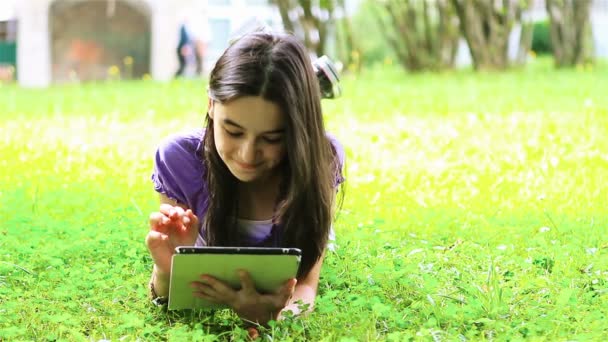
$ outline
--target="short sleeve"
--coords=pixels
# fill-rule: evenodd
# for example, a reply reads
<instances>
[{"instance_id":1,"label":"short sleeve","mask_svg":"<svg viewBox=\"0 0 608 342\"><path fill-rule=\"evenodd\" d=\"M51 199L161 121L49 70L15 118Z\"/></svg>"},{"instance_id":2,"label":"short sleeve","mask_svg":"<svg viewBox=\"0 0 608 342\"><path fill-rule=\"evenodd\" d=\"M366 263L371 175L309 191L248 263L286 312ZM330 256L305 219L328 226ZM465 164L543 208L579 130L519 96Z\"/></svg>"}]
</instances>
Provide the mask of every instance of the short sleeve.
<instances>
[{"instance_id":1,"label":"short sleeve","mask_svg":"<svg viewBox=\"0 0 608 342\"><path fill-rule=\"evenodd\" d=\"M204 163L198 152L200 149L202 134L182 134L180 135L173 135L164 140L159 146L154 159L154 170L151 178L154 184L154 190L187 206L195 211L195 213L200 211L200 205L201 195L204 195Z\"/></svg>"},{"instance_id":2,"label":"short sleeve","mask_svg":"<svg viewBox=\"0 0 608 342\"><path fill-rule=\"evenodd\" d=\"M329 140L332 145L336 157L338 162L338 167L336 171L336 175L335 182L334 186L337 187L345 181L344 174L345 152L343 145L332 135L328 134L327 136Z\"/></svg>"},{"instance_id":3,"label":"short sleeve","mask_svg":"<svg viewBox=\"0 0 608 342\"><path fill-rule=\"evenodd\" d=\"M345 152L343 145L332 135L328 134L327 136L331 143L338 163L338 167L336 170L336 176L334 185L336 188L345 181L344 174ZM327 245L328 250L335 251L336 247L336 236L335 231L332 224L330 228Z\"/></svg>"}]
</instances>

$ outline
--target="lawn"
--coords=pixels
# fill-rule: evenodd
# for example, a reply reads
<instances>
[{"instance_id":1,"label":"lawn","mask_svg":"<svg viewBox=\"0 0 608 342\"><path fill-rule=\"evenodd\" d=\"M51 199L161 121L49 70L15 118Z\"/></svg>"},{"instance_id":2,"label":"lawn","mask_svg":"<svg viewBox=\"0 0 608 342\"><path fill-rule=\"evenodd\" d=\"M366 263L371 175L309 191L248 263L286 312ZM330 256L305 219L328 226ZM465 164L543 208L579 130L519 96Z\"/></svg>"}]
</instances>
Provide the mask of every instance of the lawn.
<instances>
[{"instance_id":1,"label":"lawn","mask_svg":"<svg viewBox=\"0 0 608 342\"><path fill-rule=\"evenodd\" d=\"M393 67L372 69L343 79L344 98L324 102L327 127L347 148L347 184L342 208L336 222L337 250L325 259L315 313L304 319L288 319L260 332L264 340L356 341L363 340L605 340L608 336L608 184L605 179L608 167L608 66L557 72L541 60L526 69L500 73L476 74L466 71L437 74L408 75ZM137 81L78 86L57 86L44 90L29 90L3 85L0 90L0 340L244 340L246 332L232 312L167 312L148 303L146 287L152 264L144 243L149 213L157 209L158 199L149 180L155 147L165 135L201 126L206 104L204 83L192 81L169 82Z\"/></svg>"}]
</instances>

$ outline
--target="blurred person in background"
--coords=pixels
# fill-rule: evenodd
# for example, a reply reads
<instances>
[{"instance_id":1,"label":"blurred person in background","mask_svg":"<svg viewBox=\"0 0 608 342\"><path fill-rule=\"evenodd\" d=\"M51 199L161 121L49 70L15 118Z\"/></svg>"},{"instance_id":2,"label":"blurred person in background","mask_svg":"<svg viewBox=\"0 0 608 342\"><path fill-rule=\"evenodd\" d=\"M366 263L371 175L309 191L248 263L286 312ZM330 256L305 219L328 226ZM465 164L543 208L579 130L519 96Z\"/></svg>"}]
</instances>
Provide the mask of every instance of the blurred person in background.
<instances>
[{"instance_id":1,"label":"blurred person in background","mask_svg":"<svg viewBox=\"0 0 608 342\"><path fill-rule=\"evenodd\" d=\"M175 74L176 78L184 76L191 76L198 77L203 75L204 69L204 59L206 52L209 39L208 29L205 29L206 25L204 25L205 21L202 17L197 19L189 18L180 25L178 45L176 50L179 64L178 69Z\"/></svg>"}]
</instances>

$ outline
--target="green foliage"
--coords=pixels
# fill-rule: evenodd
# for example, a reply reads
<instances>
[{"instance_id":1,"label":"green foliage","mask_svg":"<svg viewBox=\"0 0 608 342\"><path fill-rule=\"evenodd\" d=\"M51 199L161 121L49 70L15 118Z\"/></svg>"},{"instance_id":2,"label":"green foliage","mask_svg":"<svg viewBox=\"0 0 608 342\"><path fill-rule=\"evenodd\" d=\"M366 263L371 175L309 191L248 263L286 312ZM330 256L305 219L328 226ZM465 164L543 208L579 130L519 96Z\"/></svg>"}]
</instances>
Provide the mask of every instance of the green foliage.
<instances>
[{"instance_id":1,"label":"green foliage","mask_svg":"<svg viewBox=\"0 0 608 342\"><path fill-rule=\"evenodd\" d=\"M263 341L558 340L605 340L608 336L608 223L605 174L608 148L608 68L554 71L548 60L536 60L526 69L506 73L476 74L471 72L407 75L399 68L364 70L359 76L344 77L345 98L324 102L328 128L347 148L347 186L344 206L335 225L338 249L325 259L314 313L306 318L291 317L259 330ZM135 82L53 87L47 90L27 90L9 86L0 86L0 132L0 283L0 340L160 340L181 341L246 340L246 327L229 310L170 312L148 304L146 287L152 263L144 245L148 213L158 208L157 198L149 180L154 149L163 136L202 124L204 83L183 81L167 83Z\"/></svg>"},{"instance_id":2,"label":"green foliage","mask_svg":"<svg viewBox=\"0 0 608 342\"><path fill-rule=\"evenodd\" d=\"M354 37L361 51L359 57L362 64L366 66L370 66L376 64L381 64L390 61L395 61L394 53L378 24L378 16L384 17L387 13L379 10L378 5L375 1L362 1L361 5L353 16L352 21L352 25Z\"/></svg>"},{"instance_id":3,"label":"green foliage","mask_svg":"<svg viewBox=\"0 0 608 342\"><path fill-rule=\"evenodd\" d=\"M543 21L538 21L533 24L532 49L535 53L539 55L544 54L551 54L552 52L550 30L550 25L548 19Z\"/></svg>"}]
</instances>

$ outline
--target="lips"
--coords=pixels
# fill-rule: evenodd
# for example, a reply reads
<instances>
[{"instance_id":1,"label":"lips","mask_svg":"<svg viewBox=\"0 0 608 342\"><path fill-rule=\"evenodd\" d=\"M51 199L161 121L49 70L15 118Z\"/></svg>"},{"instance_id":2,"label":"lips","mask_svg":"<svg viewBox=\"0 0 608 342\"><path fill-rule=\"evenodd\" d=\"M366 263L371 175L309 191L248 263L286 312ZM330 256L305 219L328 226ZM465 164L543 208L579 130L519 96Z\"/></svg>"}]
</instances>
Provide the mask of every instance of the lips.
<instances>
[{"instance_id":1,"label":"lips","mask_svg":"<svg viewBox=\"0 0 608 342\"><path fill-rule=\"evenodd\" d=\"M235 162L240 168L244 170L251 171L255 170L257 167L257 165L253 164L249 164L243 163L236 161Z\"/></svg>"}]
</instances>

